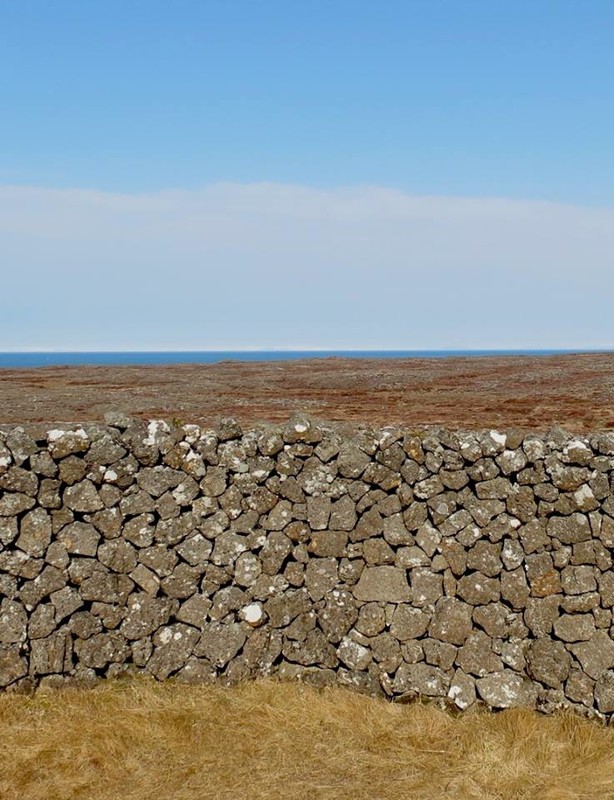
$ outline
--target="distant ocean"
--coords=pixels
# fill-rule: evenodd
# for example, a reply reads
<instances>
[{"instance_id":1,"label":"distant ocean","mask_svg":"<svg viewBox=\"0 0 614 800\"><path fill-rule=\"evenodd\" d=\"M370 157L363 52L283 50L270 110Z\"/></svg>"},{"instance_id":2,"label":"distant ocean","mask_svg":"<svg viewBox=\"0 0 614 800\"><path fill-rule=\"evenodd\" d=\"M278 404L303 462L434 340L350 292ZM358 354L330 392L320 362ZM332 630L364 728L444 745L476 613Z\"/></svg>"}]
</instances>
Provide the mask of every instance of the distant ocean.
<instances>
[{"instance_id":1,"label":"distant ocean","mask_svg":"<svg viewBox=\"0 0 614 800\"><path fill-rule=\"evenodd\" d=\"M213 364L225 361L276 361L312 358L329 358L333 357L346 358L444 358L464 356L503 356L526 355L534 356L586 352L592 351L570 350L383 350L343 350L329 351L309 350L284 351L184 351L168 352L164 351L118 352L0 352L0 368L26 368L79 365L90 366L119 365Z\"/></svg>"}]
</instances>

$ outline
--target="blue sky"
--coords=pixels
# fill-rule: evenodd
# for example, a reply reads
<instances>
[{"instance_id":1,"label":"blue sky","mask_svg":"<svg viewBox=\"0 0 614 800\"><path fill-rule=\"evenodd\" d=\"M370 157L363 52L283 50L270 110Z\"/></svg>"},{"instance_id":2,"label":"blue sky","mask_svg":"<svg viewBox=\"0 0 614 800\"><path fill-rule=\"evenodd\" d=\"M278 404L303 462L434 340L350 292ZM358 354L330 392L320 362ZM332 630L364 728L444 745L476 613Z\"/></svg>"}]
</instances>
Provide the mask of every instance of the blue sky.
<instances>
[{"instance_id":1,"label":"blue sky","mask_svg":"<svg viewBox=\"0 0 614 800\"><path fill-rule=\"evenodd\" d=\"M0 265L12 303L0 322L0 348L237 347L585 347L614 346L610 307L614 292L614 4L609 0L289 0L53 0L0 0ZM375 326L371 315L379 303L385 313ZM47 316L68 302L70 313ZM160 316L173 322L160 330Z\"/></svg>"}]
</instances>

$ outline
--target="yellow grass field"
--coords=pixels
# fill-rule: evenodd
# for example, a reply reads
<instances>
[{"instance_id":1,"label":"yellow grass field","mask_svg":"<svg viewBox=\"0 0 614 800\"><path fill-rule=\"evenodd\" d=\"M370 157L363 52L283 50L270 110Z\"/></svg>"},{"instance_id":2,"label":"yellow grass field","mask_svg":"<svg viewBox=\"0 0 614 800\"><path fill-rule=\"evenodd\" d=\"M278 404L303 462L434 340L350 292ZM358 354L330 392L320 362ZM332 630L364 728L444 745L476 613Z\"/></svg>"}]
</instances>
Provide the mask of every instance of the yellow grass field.
<instances>
[{"instance_id":1,"label":"yellow grass field","mask_svg":"<svg viewBox=\"0 0 614 800\"><path fill-rule=\"evenodd\" d=\"M138 681L122 683L106 682L94 689L47 690L30 696L11 694L0 695L0 799L5 800L284 800L341 800L607 800L614 797L614 728L566 714L549 718L529 711L509 711L495 714L481 711L456 716L427 704L398 705L376 700L339 688L322 690L295 683L257 682L230 688Z\"/></svg>"}]
</instances>

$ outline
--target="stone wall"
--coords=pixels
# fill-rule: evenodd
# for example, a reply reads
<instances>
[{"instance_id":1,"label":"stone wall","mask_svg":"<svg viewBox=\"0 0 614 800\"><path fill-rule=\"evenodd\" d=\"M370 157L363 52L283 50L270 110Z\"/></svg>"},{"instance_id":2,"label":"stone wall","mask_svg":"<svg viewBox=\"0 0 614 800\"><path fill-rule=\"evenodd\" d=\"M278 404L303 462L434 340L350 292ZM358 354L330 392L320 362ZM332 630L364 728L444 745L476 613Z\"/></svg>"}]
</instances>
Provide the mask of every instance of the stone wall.
<instances>
[{"instance_id":1,"label":"stone wall","mask_svg":"<svg viewBox=\"0 0 614 800\"><path fill-rule=\"evenodd\" d=\"M15 689L141 672L163 679L236 681L269 674L343 684L395 698L419 695L444 700L464 710L478 700L496 708L524 705L550 710L566 705L590 714L609 716L614 713L614 571L614 433L598 433L582 439L557 428L544 437L520 432L376 429L328 425L297 416L284 426L242 431L234 420L223 420L216 431L158 421L146 423L110 413L105 425L17 427L0 431L0 686Z\"/></svg>"}]
</instances>

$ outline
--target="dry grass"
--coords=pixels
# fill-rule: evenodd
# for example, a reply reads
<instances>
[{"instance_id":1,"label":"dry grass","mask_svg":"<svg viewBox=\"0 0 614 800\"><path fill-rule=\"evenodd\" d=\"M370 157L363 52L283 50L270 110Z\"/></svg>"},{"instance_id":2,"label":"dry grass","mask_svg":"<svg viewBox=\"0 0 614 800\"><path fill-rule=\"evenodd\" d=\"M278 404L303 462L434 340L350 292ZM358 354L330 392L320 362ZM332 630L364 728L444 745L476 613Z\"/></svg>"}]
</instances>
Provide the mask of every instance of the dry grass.
<instances>
[{"instance_id":1,"label":"dry grass","mask_svg":"<svg viewBox=\"0 0 614 800\"><path fill-rule=\"evenodd\" d=\"M0 697L0 797L4 800L227 800L301 799L362 800L581 800L614 798L614 729L571 716L546 717L525 711L467 713L456 717L428 705L393 705L339 689L319 690L302 685L267 682L246 684L232 689L138 682L122 684L108 682L93 690L51 691L30 697L6 694Z\"/></svg>"}]
</instances>

